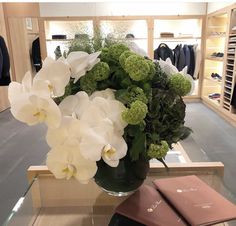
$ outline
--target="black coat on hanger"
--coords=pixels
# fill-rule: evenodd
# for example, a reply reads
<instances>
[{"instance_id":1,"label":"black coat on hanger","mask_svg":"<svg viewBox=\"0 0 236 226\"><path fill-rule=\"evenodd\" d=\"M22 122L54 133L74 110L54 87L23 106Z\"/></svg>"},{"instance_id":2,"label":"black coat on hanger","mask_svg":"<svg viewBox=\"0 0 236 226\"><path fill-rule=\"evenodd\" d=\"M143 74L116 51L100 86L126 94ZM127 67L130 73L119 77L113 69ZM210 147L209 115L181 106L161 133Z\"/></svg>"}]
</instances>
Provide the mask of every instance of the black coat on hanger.
<instances>
[{"instance_id":1,"label":"black coat on hanger","mask_svg":"<svg viewBox=\"0 0 236 226\"><path fill-rule=\"evenodd\" d=\"M0 86L7 86L11 82L10 75L10 62L9 55L5 41L3 37L1 35L0 37L0 47L2 55L2 70L0 76ZM1 64L1 59L0 62Z\"/></svg>"},{"instance_id":2,"label":"black coat on hanger","mask_svg":"<svg viewBox=\"0 0 236 226\"><path fill-rule=\"evenodd\" d=\"M3 57L1 47L0 50L0 80L2 76L3 62Z\"/></svg>"},{"instance_id":3,"label":"black coat on hanger","mask_svg":"<svg viewBox=\"0 0 236 226\"><path fill-rule=\"evenodd\" d=\"M173 64L174 62L174 58L172 50L164 43L161 43L155 51L154 49L154 59L158 59L157 60L161 59L165 61L168 58L170 58Z\"/></svg>"},{"instance_id":4,"label":"black coat on hanger","mask_svg":"<svg viewBox=\"0 0 236 226\"><path fill-rule=\"evenodd\" d=\"M182 45L180 44L179 46L178 44L174 50L173 49L174 53L174 57L175 61L174 64L179 71L180 71L186 66L185 55Z\"/></svg>"},{"instance_id":5,"label":"black coat on hanger","mask_svg":"<svg viewBox=\"0 0 236 226\"><path fill-rule=\"evenodd\" d=\"M195 69L195 56L194 49L193 45L188 45L188 46L190 53L190 65L188 69L188 74L189 74L193 77Z\"/></svg>"},{"instance_id":6,"label":"black coat on hanger","mask_svg":"<svg viewBox=\"0 0 236 226\"><path fill-rule=\"evenodd\" d=\"M42 67L41 53L40 48L40 42L39 37L35 39L32 43L32 58L34 66L36 70L37 73Z\"/></svg>"}]
</instances>

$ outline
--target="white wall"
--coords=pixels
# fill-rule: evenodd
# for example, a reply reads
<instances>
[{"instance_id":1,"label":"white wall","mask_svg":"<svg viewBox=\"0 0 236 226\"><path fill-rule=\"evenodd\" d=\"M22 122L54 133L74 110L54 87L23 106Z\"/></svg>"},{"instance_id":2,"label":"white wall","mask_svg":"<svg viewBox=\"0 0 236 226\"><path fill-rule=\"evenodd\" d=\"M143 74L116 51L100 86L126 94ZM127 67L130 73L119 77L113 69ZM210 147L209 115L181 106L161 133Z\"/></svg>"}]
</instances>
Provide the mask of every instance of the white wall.
<instances>
[{"instance_id":1,"label":"white wall","mask_svg":"<svg viewBox=\"0 0 236 226\"><path fill-rule=\"evenodd\" d=\"M173 3L169 2L139 2L137 3L133 2L128 3L122 2L118 3L112 2L100 2L98 3L40 3L40 14L42 17L65 16L102 16L139 15L205 15L206 9L206 3L202 3L190 2L189 3L177 2Z\"/></svg>"},{"instance_id":2,"label":"white wall","mask_svg":"<svg viewBox=\"0 0 236 226\"><path fill-rule=\"evenodd\" d=\"M210 2L208 3L207 12L208 14L220 9L221 9L225 7L234 3L234 1L229 1L225 2Z\"/></svg>"}]
</instances>

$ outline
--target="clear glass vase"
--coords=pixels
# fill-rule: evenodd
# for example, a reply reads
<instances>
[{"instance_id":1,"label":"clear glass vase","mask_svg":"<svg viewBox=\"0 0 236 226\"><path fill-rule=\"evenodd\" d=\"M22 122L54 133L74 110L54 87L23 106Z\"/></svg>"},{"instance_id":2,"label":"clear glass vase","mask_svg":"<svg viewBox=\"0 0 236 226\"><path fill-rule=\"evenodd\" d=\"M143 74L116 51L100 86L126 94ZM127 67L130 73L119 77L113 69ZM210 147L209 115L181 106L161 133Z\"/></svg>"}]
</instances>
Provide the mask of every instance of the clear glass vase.
<instances>
[{"instance_id":1,"label":"clear glass vase","mask_svg":"<svg viewBox=\"0 0 236 226\"><path fill-rule=\"evenodd\" d=\"M149 161L144 159L140 159L136 161L131 161L128 153L124 158L120 160L118 167L111 167L102 160L98 161L98 169L96 174L94 178L97 185L101 187L105 191L109 194L115 196L125 196L130 194L137 190L143 183L145 179L149 169Z\"/></svg>"}]
</instances>

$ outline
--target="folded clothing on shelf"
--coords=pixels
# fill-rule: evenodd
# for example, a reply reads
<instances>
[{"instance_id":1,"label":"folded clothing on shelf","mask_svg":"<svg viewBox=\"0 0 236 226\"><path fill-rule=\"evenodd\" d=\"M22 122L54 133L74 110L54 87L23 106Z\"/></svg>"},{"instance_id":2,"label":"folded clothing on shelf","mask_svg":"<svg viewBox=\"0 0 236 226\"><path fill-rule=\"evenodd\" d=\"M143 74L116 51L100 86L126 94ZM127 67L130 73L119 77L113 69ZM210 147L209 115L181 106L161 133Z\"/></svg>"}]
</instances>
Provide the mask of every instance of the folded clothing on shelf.
<instances>
[{"instance_id":1,"label":"folded clothing on shelf","mask_svg":"<svg viewBox=\"0 0 236 226\"><path fill-rule=\"evenodd\" d=\"M60 34L55 34L57 35L52 35L52 39L65 39L68 37L66 35Z\"/></svg>"},{"instance_id":2,"label":"folded clothing on shelf","mask_svg":"<svg viewBox=\"0 0 236 226\"><path fill-rule=\"evenodd\" d=\"M170 32L161 32L160 35L160 37L174 37L174 33Z\"/></svg>"}]
</instances>

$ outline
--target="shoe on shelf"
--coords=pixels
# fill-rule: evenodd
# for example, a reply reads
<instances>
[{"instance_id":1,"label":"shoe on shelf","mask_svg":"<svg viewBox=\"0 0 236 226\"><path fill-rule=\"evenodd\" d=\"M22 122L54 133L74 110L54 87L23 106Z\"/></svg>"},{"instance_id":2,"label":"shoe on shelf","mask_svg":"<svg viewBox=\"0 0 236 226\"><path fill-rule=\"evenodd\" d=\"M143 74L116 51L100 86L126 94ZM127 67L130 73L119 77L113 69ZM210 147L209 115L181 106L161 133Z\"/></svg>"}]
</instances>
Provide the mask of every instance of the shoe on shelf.
<instances>
[{"instance_id":1,"label":"shoe on shelf","mask_svg":"<svg viewBox=\"0 0 236 226\"><path fill-rule=\"evenodd\" d=\"M211 99L219 99L220 97L220 93L211 93L213 94L209 94L208 97Z\"/></svg>"},{"instance_id":2,"label":"shoe on shelf","mask_svg":"<svg viewBox=\"0 0 236 226\"><path fill-rule=\"evenodd\" d=\"M222 76L220 76L220 75L216 73L212 73L211 76L214 80L215 79L222 80Z\"/></svg>"},{"instance_id":3,"label":"shoe on shelf","mask_svg":"<svg viewBox=\"0 0 236 226\"><path fill-rule=\"evenodd\" d=\"M215 52L211 54L210 57L217 57L217 54L219 53Z\"/></svg>"},{"instance_id":4,"label":"shoe on shelf","mask_svg":"<svg viewBox=\"0 0 236 226\"><path fill-rule=\"evenodd\" d=\"M218 52L216 55L216 57L223 57L224 55L224 53Z\"/></svg>"},{"instance_id":5,"label":"shoe on shelf","mask_svg":"<svg viewBox=\"0 0 236 226\"><path fill-rule=\"evenodd\" d=\"M236 31L236 26L235 26L231 29L234 31Z\"/></svg>"}]
</instances>

